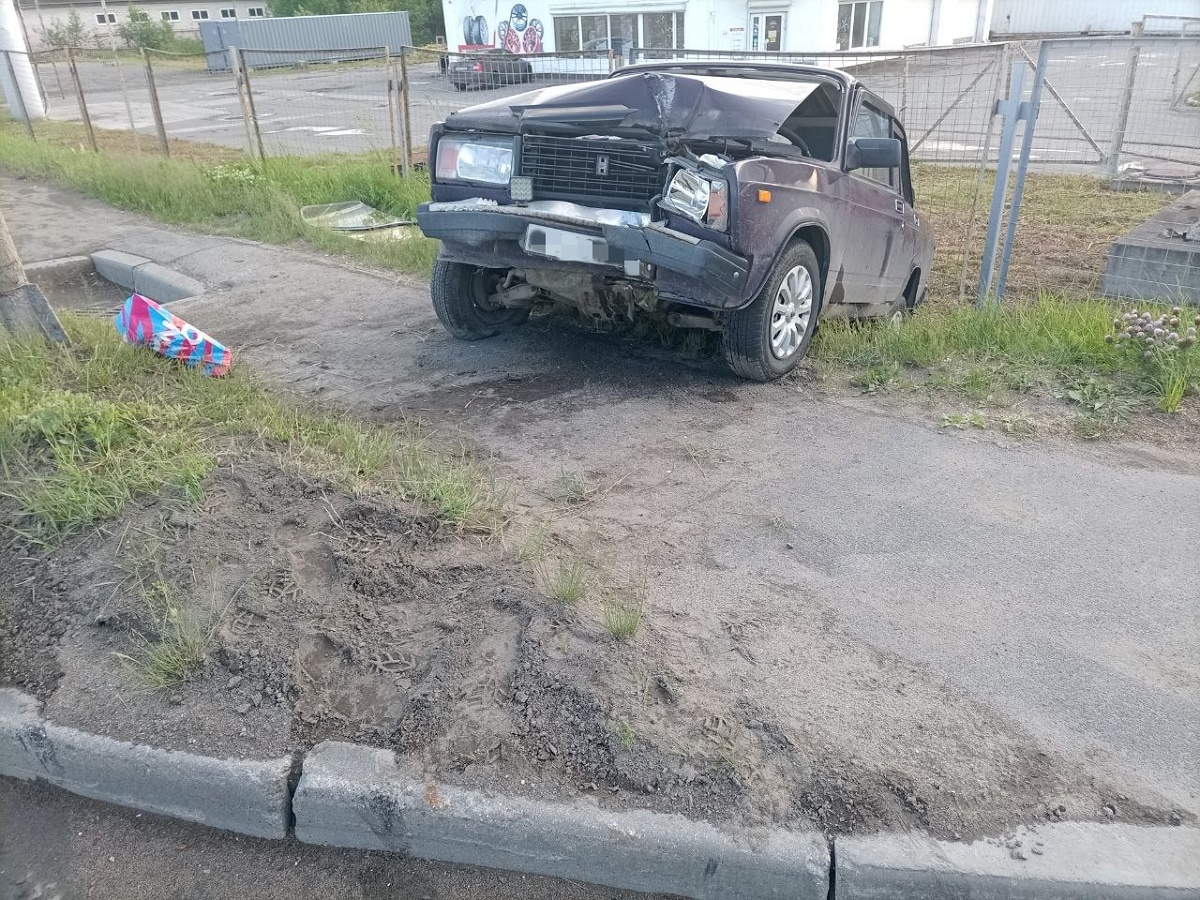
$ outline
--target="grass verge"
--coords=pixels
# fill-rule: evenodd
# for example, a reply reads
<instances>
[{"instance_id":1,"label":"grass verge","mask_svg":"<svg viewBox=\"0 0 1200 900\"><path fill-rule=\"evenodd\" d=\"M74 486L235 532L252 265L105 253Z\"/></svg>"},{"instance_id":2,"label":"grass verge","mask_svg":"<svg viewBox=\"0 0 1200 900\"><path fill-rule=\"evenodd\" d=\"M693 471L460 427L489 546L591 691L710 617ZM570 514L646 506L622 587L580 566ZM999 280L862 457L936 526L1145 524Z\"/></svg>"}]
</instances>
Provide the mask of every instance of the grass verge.
<instances>
[{"instance_id":1,"label":"grass verge","mask_svg":"<svg viewBox=\"0 0 1200 900\"><path fill-rule=\"evenodd\" d=\"M1123 310L1104 300L1071 300L1056 296L1042 296L1039 300L979 310L958 307L924 308L899 328L832 321L824 322L812 354L819 363L850 371L850 381L869 393L922 386L962 397L980 405L1006 405L1010 396L1042 390L1068 402L1095 425L1100 420L1114 425L1147 401L1164 412L1173 412L1200 389L1200 354L1192 347L1162 351L1130 352L1107 342ZM1196 310L1180 310L1180 319L1193 322Z\"/></svg>"},{"instance_id":2,"label":"grass verge","mask_svg":"<svg viewBox=\"0 0 1200 900\"><path fill-rule=\"evenodd\" d=\"M359 494L385 490L428 506L443 520L467 531L490 531L502 524L504 494L466 455L433 448L420 430L408 425L395 429L373 426L280 399L243 367L218 380L124 343L109 322L75 316L62 317L72 345L0 339L0 493L16 503L21 528L42 541L64 535L118 514L137 495L168 495L187 501L200 498L202 481L233 438L257 438L278 451L284 461L311 476L327 479Z\"/></svg>"},{"instance_id":3,"label":"grass verge","mask_svg":"<svg viewBox=\"0 0 1200 900\"><path fill-rule=\"evenodd\" d=\"M35 177L83 192L121 209L142 213L165 222L195 227L203 231L283 244L302 241L325 251L344 253L381 266L422 274L430 272L437 243L417 234L406 240L376 243L361 242L304 223L298 211L305 205L357 200L397 217L413 218L417 204L429 198L429 179L418 175L405 179L392 174L388 154L333 155L299 158L274 158L250 164L239 151L191 142L174 143L172 158L135 153L129 133L97 130L101 153L86 151L81 128L65 123L39 122L37 141L31 140L16 123L0 122L0 170Z\"/></svg>"}]
</instances>

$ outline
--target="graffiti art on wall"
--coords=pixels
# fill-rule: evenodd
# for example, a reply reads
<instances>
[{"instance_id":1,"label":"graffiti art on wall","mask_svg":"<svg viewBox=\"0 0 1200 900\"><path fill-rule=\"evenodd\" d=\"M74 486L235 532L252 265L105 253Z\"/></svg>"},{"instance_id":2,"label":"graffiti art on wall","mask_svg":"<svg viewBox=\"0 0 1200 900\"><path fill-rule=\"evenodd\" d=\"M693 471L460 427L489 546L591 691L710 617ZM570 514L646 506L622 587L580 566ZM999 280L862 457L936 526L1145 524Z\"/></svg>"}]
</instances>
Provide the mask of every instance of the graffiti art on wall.
<instances>
[{"instance_id":1,"label":"graffiti art on wall","mask_svg":"<svg viewBox=\"0 0 1200 900\"><path fill-rule=\"evenodd\" d=\"M513 6L507 21L501 21L497 27L497 42L512 53L542 53L543 49L544 26L538 18L530 19L525 4L518 3Z\"/></svg>"},{"instance_id":2,"label":"graffiti art on wall","mask_svg":"<svg viewBox=\"0 0 1200 900\"><path fill-rule=\"evenodd\" d=\"M490 43L490 30L486 19L481 15L465 17L463 23L463 31L464 43L470 45L481 45Z\"/></svg>"}]
</instances>

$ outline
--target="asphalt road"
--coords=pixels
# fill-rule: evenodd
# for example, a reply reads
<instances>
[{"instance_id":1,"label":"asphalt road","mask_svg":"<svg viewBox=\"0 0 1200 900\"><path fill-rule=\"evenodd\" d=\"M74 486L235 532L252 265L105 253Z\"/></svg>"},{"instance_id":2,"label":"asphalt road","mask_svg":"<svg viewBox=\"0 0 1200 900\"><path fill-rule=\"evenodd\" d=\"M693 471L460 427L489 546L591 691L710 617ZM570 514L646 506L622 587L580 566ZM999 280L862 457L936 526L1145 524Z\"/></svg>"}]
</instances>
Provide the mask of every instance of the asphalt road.
<instances>
[{"instance_id":1,"label":"asphalt road","mask_svg":"<svg viewBox=\"0 0 1200 900\"><path fill-rule=\"evenodd\" d=\"M246 837L87 800L47 786L0 778L0 900L168 900L462 900L647 900L647 895L626 893L573 882L463 866L447 866L380 852L349 851Z\"/></svg>"},{"instance_id":2,"label":"asphalt road","mask_svg":"<svg viewBox=\"0 0 1200 900\"><path fill-rule=\"evenodd\" d=\"M1127 42L1108 40L1054 43L1032 157L1037 166L1092 171L1122 134L1122 160L1174 160L1200 165L1200 110L1178 102L1190 92L1200 91L1200 41L1146 40L1134 66ZM976 161L982 156L997 85L1002 89L1010 69L998 45L889 58L851 67L855 73L902 112L918 161L961 163ZM392 146L392 129L385 68L380 62L255 71L250 79L264 143L268 153L356 152ZM182 70L163 64L156 68L156 83L168 135L245 149L248 140L231 75ZM124 93L139 131L152 137L154 129L142 67L87 59L79 64L91 117L98 127L128 129L129 118ZM466 92L455 90L433 63L410 66L410 110L415 146L424 145L430 126L454 110L470 104L522 92L525 86ZM75 121L79 114L65 66L41 66L52 118ZM987 143L994 159L999 137L998 125ZM828 56L815 61L824 64L849 64ZM580 72L595 61L578 61ZM1025 59L1017 49L1012 58Z\"/></svg>"}]
</instances>

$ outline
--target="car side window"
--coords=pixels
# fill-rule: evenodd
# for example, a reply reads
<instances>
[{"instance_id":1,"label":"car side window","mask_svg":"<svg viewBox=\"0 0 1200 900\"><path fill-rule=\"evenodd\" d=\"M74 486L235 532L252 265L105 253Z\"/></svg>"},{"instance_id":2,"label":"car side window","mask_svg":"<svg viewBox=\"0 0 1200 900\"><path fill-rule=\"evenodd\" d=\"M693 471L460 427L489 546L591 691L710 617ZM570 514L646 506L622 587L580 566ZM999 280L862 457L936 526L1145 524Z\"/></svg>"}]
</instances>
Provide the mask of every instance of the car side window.
<instances>
[{"instance_id":1,"label":"car side window","mask_svg":"<svg viewBox=\"0 0 1200 900\"><path fill-rule=\"evenodd\" d=\"M850 138L893 138L891 121L888 116L865 101L860 106L854 120ZM896 168L863 168L854 172L893 189L898 189L899 174Z\"/></svg>"}]
</instances>

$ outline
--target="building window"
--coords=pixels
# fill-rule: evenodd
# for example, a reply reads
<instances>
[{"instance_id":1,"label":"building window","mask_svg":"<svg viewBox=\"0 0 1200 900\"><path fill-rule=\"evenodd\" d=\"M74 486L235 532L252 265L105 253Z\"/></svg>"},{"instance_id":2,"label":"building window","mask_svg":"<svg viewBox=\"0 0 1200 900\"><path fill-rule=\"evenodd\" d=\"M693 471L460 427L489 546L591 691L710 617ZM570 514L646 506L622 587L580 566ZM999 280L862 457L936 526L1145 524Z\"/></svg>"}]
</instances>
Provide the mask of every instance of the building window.
<instances>
[{"instance_id":1,"label":"building window","mask_svg":"<svg viewBox=\"0 0 1200 900\"><path fill-rule=\"evenodd\" d=\"M553 16L555 49L562 52L584 50L610 50L623 55L631 47L682 49L684 45L683 25L685 15L681 12L661 13L633 13L605 15Z\"/></svg>"},{"instance_id":2,"label":"building window","mask_svg":"<svg viewBox=\"0 0 1200 900\"><path fill-rule=\"evenodd\" d=\"M882 0L839 0L837 35L839 50L845 50L863 47L876 47L880 45L880 37L882 13Z\"/></svg>"},{"instance_id":3,"label":"building window","mask_svg":"<svg viewBox=\"0 0 1200 900\"><path fill-rule=\"evenodd\" d=\"M265 7L250 7L248 11L249 17L265 17Z\"/></svg>"},{"instance_id":4,"label":"building window","mask_svg":"<svg viewBox=\"0 0 1200 900\"><path fill-rule=\"evenodd\" d=\"M115 24L117 20L116 15L111 13L107 14L107 19L105 13L98 13L96 16L96 20L98 24Z\"/></svg>"},{"instance_id":5,"label":"building window","mask_svg":"<svg viewBox=\"0 0 1200 900\"><path fill-rule=\"evenodd\" d=\"M161 11L161 17L163 21L172 22L179 21L180 16L178 11Z\"/></svg>"},{"instance_id":6,"label":"building window","mask_svg":"<svg viewBox=\"0 0 1200 900\"><path fill-rule=\"evenodd\" d=\"M209 20L209 14L207 10L191 10L191 18L198 21L203 20Z\"/></svg>"},{"instance_id":7,"label":"building window","mask_svg":"<svg viewBox=\"0 0 1200 900\"><path fill-rule=\"evenodd\" d=\"M220 11L221 18L226 19L232 19L237 18L237 10L234 8L222 8Z\"/></svg>"}]
</instances>

